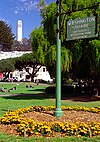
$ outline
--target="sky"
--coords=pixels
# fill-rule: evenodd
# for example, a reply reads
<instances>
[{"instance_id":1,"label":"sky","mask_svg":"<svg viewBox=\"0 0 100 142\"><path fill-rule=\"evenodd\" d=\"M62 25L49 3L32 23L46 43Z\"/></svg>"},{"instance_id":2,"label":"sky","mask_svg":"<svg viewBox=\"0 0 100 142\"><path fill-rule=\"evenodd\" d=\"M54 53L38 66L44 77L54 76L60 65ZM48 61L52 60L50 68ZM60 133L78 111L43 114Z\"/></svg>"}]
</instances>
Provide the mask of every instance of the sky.
<instances>
[{"instance_id":1,"label":"sky","mask_svg":"<svg viewBox=\"0 0 100 142\"><path fill-rule=\"evenodd\" d=\"M41 20L39 9L36 8L37 4L38 4L39 0L0 0L0 20L5 21L10 27L11 25L12 31L12 32L16 37L16 30L17 22L18 20L22 20L23 33L22 37L25 38L29 38L29 35L32 30L40 26L41 21L42 19ZM50 4L52 2L56 2L56 0L45 0L46 4Z\"/></svg>"}]
</instances>

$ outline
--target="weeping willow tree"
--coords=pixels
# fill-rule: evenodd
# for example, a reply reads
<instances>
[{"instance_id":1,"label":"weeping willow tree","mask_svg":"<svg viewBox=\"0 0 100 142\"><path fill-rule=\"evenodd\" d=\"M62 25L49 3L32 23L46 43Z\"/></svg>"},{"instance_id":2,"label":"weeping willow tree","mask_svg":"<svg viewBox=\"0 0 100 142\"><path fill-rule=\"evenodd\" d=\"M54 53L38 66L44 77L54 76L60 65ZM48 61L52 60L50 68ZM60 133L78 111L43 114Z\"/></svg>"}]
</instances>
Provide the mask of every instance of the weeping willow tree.
<instances>
[{"instance_id":1,"label":"weeping willow tree","mask_svg":"<svg viewBox=\"0 0 100 142\"><path fill-rule=\"evenodd\" d=\"M62 79L62 83L64 83L64 80L68 79L70 72L70 71L72 68L72 52L71 54L70 50L67 49L63 46L61 50L61 65Z\"/></svg>"},{"instance_id":2,"label":"weeping willow tree","mask_svg":"<svg viewBox=\"0 0 100 142\"><path fill-rule=\"evenodd\" d=\"M61 66L62 78L66 77L64 76L66 75L70 72L72 65L72 55L70 51L63 46L61 49ZM45 58L46 58L45 62L46 60L46 65L52 76L55 77L56 75L56 45L52 45L54 46L51 46L47 53Z\"/></svg>"},{"instance_id":3,"label":"weeping willow tree","mask_svg":"<svg viewBox=\"0 0 100 142\"><path fill-rule=\"evenodd\" d=\"M43 63L44 65L44 60L45 56L44 58L44 53L41 46L39 46L36 53L36 59L39 63Z\"/></svg>"},{"instance_id":4,"label":"weeping willow tree","mask_svg":"<svg viewBox=\"0 0 100 142\"><path fill-rule=\"evenodd\" d=\"M61 68L62 72L67 72L65 71L69 72L72 66L71 67L72 63L72 55L70 51L64 47L62 47L61 54Z\"/></svg>"},{"instance_id":5,"label":"weeping willow tree","mask_svg":"<svg viewBox=\"0 0 100 142\"><path fill-rule=\"evenodd\" d=\"M95 77L100 78L100 40L93 40L90 42L91 54L91 75Z\"/></svg>"},{"instance_id":6,"label":"weeping willow tree","mask_svg":"<svg viewBox=\"0 0 100 142\"><path fill-rule=\"evenodd\" d=\"M66 24L68 19L74 19L78 17L82 18L83 17L89 16L92 14L94 14L94 9L85 9L82 11L78 11L70 13L70 11L73 11L88 7L97 4L98 0L66 0L62 0L61 11L61 13L64 13L69 12L69 14L62 14L60 20L61 26L60 24L61 32L61 46L62 44L61 51L61 67L62 75L66 77L67 74L71 72L75 77L79 73L85 77L85 72L83 73L83 69L85 69L84 71L85 71L89 73L91 72L91 68L95 68L97 66L92 66L92 61L93 63L91 56L92 48L91 51L89 50L90 46L89 42L93 40L91 39L86 39L84 43L84 40L66 41L67 35L67 26ZM45 64L53 77L55 77L56 69L56 37L57 19L56 14L57 10L57 6L56 3L53 2L48 5L46 5L44 0L40 0L40 2L38 6L40 9L40 15L42 18L42 23L41 21L42 26L36 29L31 32L31 41L33 49L34 54L36 54L36 58ZM95 54L95 51L98 52L99 52L96 47L96 50L94 50L93 51L94 53L92 54ZM96 45L95 44L94 45L93 43L91 48ZM97 13L99 11L98 9Z\"/></svg>"},{"instance_id":7,"label":"weeping willow tree","mask_svg":"<svg viewBox=\"0 0 100 142\"><path fill-rule=\"evenodd\" d=\"M50 47L47 53L46 52L45 61L47 68L49 71L52 77L55 77L56 75L56 45L52 45L54 46L50 46Z\"/></svg>"}]
</instances>

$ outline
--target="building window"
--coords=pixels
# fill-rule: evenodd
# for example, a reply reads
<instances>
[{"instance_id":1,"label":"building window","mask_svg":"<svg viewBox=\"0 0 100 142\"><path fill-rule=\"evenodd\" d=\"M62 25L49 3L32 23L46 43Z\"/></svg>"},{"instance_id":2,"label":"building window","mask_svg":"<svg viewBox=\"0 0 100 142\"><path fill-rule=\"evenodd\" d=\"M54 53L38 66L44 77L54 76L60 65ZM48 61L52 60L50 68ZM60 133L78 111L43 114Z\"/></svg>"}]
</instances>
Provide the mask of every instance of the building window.
<instances>
[{"instance_id":1,"label":"building window","mask_svg":"<svg viewBox=\"0 0 100 142\"><path fill-rule=\"evenodd\" d=\"M12 76L14 75L10 74L10 78L14 77Z\"/></svg>"},{"instance_id":2,"label":"building window","mask_svg":"<svg viewBox=\"0 0 100 142\"><path fill-rule=\"evenodd\" d=\"M47 69L43 68L43 72L47 71L45 70Z\"/></svg>"},{"instance_id":3,"label":"building window","mask_svg":"<svg viewBox=\"0 0 100 142\"><path fill-rule=\"evenodd\" d=\"M30 79L30 75L26 75L26 79Z\"/></svg>"},{"instance_id":4,"label":"building window","mask_svg":"<svg viewBox=\"0 0 100 142\"><path fill-rule=\"evenodd\" d=\"M22 78L22 74L20 74L20 78Z\"/></svg>"}]
</instances>

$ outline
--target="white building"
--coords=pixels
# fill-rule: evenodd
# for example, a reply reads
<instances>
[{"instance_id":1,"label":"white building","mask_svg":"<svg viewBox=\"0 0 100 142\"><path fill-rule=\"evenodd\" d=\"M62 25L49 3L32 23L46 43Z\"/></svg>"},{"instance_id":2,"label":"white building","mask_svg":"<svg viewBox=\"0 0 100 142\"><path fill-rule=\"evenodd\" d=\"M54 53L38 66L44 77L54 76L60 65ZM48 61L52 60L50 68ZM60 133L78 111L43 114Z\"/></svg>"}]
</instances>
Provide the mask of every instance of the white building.
<instances>
[{"instance_id":1,"label":"white building","mask_svg":"<svg viewBox=\"0 0 100 142\"><path fill-rule=\"evenodd\" d=\"M39 68L39 69L36 74L34 78L34 82L36 82L36 80L48 82L53 82L53 79L51 79L50 75L45 66L40 66L42 67L38 66L37 68ZM14 78L18 80L19 81L31 81L31 78L29 74L28 75L28 71L27 73L24 69L22 71L16 70L14 72L10 72L9 76L9 80L13 80L11 79ZM29 68L29 71L31 74L33 69L31 67L27 67Z\"/></svg>"},{"instance_id":2,"label":"white building","mask_svg":"<svg viewBox=\"0 0 100 142\"><path fill-rule=\"evenodd\" d=\"M42 80L47 82L51 82L54 80L52 79L51 79L50 75L45 66L40 66L42 67L38 66L37 68L39 68L39 69L34 78L34 82L36 82L36 80ZM22 71L16 70L14 72L10 72L9 77L9 81L13 80L11 79L13 78L17 78L18 81L31 81L30 75L28 73L28 72L27 72L23 69ZM21 51L17 51L7 52L0 51L0 60L10 58L18 57L22 56L22 55L27 53L31 53L33 51L23 51L25 52ZM33 70L31 67L27 67L29 68L29 71L31 74Z\"/></svg>"},{"instance_id":3,"label":"white building","mask_svg":"<svg viewBox=\"0 0 100 142\"><path fill-rule=\"evenodd\" d=\"M0 60L9 58L13 58L22 56L24 54L28 53L32 53L32 51L16 51L6 52L0 51Z\"/></svg>"},{"instance_id":4,"label":"white building","mask_svg":"<svg viewBox=\"0 0 100 142\"><path fill-rule=\"evenodd\" d=\"M53 82L53 79L51 79L49 72L48 72L46 67L45 66L41 66L41 68L39 70L35 75L34 80L35 83L37 81L35 80L39 80L42 81L40 80L48 82ZM40 66L36 67L39 68Z\"/></svg>"},{"instance_id":5,"label":"white building","mask_svg":"<svg viewBox=\"0 0 100 142\"><path fill-rule=\"evenodd\" d=\"M17 40L18 41L20 41L21 43L22 39L22 20L18 20L17 23L17 32L16 30L17 34L16 32Z\"/></svg>"},{"instance_id":6,"label":"white building","mask_svg":"<svg viewBox=\"0 0 100 142\"><path fill-rule=\"evenodd\" d=\"M26 81L26 76L29 75L24 69L22 71L16 70L14 72L10 72L9 75L9 79L7 80L11 81L12 79L16 79L18 81Z\"/></svg>"}]
</instances>

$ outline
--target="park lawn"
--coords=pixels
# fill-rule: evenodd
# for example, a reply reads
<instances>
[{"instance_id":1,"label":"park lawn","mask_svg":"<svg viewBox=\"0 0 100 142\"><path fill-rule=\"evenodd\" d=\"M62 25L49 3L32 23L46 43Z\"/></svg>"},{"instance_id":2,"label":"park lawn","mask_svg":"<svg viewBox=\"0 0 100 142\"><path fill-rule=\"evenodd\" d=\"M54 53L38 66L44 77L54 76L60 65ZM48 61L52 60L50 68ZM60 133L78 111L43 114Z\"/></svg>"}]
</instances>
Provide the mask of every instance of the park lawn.
<instances>
[{"instance_id":1,"label":"park lawn","mask_svg":"<svg viewBox=\"0 0 100 142\"><path fill-rule=\"evenodd\" d=\"M0 82L0 86L2 86L2 87L4 91L5 92L0 92L0 95L5 94L22 94L20 93L27 94L31 94L35 93L44 92L46 87L49 85L45 84L40 85L42 84L36 85L35 83L27 82L20 82L22 83L17 82L9 83L11 82L6 83L8 82ZM13 90L14 87L16 87L16 90ZM9 90L11 91L8 91Z\"/></svg>"},{"instance_id":2,"label":"park lawn","mask_svg":"<svg viewBox=\"0 0 100 142\"><path fill-rule=\"evenodd\" d=\"M33 83L28 82L22 83L1 83L0 81L0 85L2 84L3 87L8 89L11 88L16 85L16 90L12 90L9 92L0 92L0 95L3 97L0 97L0 116L1 116L7 111L11 110L15 110L19 108L22 108L32 106L50 106L55 105L56 99L55 94L46 94L45 91L46 87L51 85L45 84L43 84L37 85ZM78 106L93 107L100 106L100 101L87 101L89 102L79 101L63 100L61 100L61 105L64 106ZM27 88L26 85L30 86L31 84L32 88ZM8 94L10 96L5 96Z\"/></svg>"},{"instance_id":3,"label":"park lawn","mask_svg":"<svg viewBox=\"0 0 100 142\"><path fill-rule=\"evenodd\" d=\"M8 89L10 89L14 87L15 86L16 86L16 90L10 90L10 92L0 92L0 115L1 117L3 113L4 114L7 111L11 110L15 110L19 108L22 108L30 106L38 105L42 105L44 106L46 104L50 105L54 105L54 101L49 100L47 94L43 93L45 92L45 88L49 85L43 84L41 86L41 84L37 86L37 85L33 83L28 82L26 83L2 83L3 88ZM28 88L25 86L31 86L33 87L28 87ZM7 96L8 95L10 96Z\"/></svg>"},{"instance_id":4,"label":"park lawn","mask_svg":"<svg viewBox=\"0 0 100 142\"><path fill-rule=\"evenodd\" d=\"M45 89L48 85L44 84L38 85L38 87L35 83L32 88L26 88L26 85L29 83L22 83L16 86L17 90L11 90L11 92L4 93L4 94L4 96L0 97L0 116L2 116L6 111L20 109L18 108L23 108L31 106L54 106L55 104L55 94L49 95L44 93ZM0 141L7 142L13 141L12 142L18 141L22 142L25 141L33 142L38 141L44 142L48 141L49 142L53 141L54 142L59 141L57 142L64 141L76 142L91 141L96 142L100 141L100 138L88 138L84 137L78 138L73 137L57 138L38 138L39 137L30 138L26 139L22 137L10 136L6 135L2 133L0 133ZM65 100L61 100L61 106L78 106L93 107L100 106L100 101L90 101L86 102L78 101ZM12 84L9 83L7 84L4 83L3 86L6 88L10 88L14 86L15 85L14 83ZM10 93L13 95L11 96L6 96L6 94L8 94ZM21 94L16 96L15 96L12 94ZM1 92L0 93L1 96L3 93Z\"/></svg>"},{"instance_id":5,"label":"park lawn","mask_svg":"<svg viewBox=\"0 0 100 142\"><path fill-rule=\"evenodd\" d=\"M56 99L55 94L46 94L45 92L45 88L50 85L44 84L37 85L33 83L28 82L26 83L19 83L17 86L17 83L2 83L2 85L3 87L8 89L14 87L16 84L16 90L12 90L9 92L0 92L0 95L3 97L0 97L0 116L1 116L7 111L11 110L15 110L19 108L22 108L32 106L50 106L55 105L55 101ZM87 102L77 101L65 100L61 100L61 105L64 106L80 106L91 107L100 106L100 101L91 101ZM32 86L32 88L27 88L26 85ZM8 94L10 96L5 96Z\"/></svg>"},{"instance_id":6,"label":"park lawn","mask_svg":"<svg viewBox=\"0 0 100 142\"><path fill-rule=\"evenodd\" d=\"M0 134L0 142L99 142L100 141L100 137L95 137L91 138L85 137L75 137L69 136L61 138L61 137L52 138L48 137L34 137L26 138L18 136L12 136L1 133Z\"/></svg>"}]
</instances>

